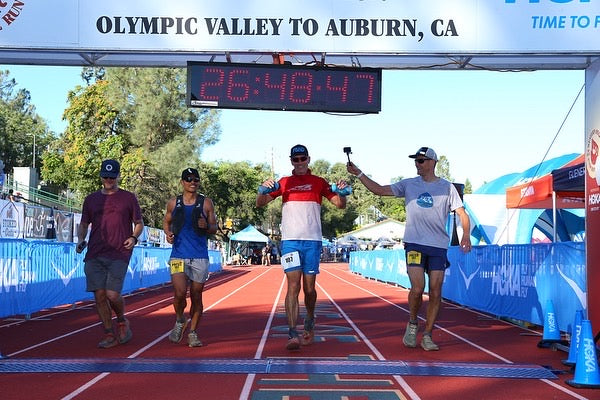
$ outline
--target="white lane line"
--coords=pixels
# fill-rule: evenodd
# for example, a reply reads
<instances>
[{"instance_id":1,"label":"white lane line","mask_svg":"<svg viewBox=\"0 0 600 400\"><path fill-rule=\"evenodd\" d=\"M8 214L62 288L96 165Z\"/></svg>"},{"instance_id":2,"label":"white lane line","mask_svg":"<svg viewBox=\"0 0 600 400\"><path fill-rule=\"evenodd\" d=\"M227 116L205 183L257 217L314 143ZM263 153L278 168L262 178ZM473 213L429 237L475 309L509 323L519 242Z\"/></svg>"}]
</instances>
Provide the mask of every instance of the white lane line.
<instances>
[{"instance_id":1,"label":"white lane line","mask_svg":"<svg viewBox=\"0 0 600 400\"><path fill-rule=\"evenodd\" d=\"M489 350L470 341L469 340L442 327L435 323L435 327L462 341L508 364L514 364L514 362L503 357ZM374 293L367 289L353 283L322 268L321 272L326 272L332 276L371 295L387 303L408 313L410 311L405 308L400 306ZM578 394L547 379L538 379L541 381L579 400L589 400L585 397L583 397ZM423 320L425 318L418 317Z\"/></svg>"},{"instance_id":2,"label":"white lane line","mask_svg":"<svg viewBox=\"0 0 600 400\"><path fill-rule=\"evenodd\" d=\"M254 359L261 359L265 344L270 332L271 326L277 310L285 282L286 282L285 275L286 274L282 274L282 279L278 293L274 302L267 322L263 331L262 337L254 357ZM251 394L251 390L256 374L248 374L245 381L244 385L240 394L239 400L247 400Z\"/></svg>"},{"instance_id":3,"label":"white lane line","mask_svg":"<svg viewBox=\"0 0 600 400\"><path fill-rule=\"evenodd\" d=\"M321 284L317 283L317 285L323 292L338 310L343 317L360 337L363 341L371 350L378 360L382 361L386 360L382 354L372 343L367 337L343 310L333 299L329 294L322 286ZM402 377L398 375L393 375L394 378L398 383L405 391L411 399L416 400L420 400L420 398Z\"/></svg>"},{"instance_id":4,"label":"white lane line","mask_svg":"<svg viewBox=\"0 0 600 400\"><path fill-rule=\"evenodd\" d=\"M8 358L28 351L65 338L76 334L86 330L100 325L102 322L97 322L70 332L36 344L22 349L9 354L8 353ZM173 298L171 294L170 296L147 305L126 312L125 315L129 315L155 306L165 302L169 302L168 307ZM207 289L227 281L230 280L231 276L229 276L216 281L211 285L206 286ZM64 312L60 311L59 314ZM74 311L73 309L68 311Z\"/></svg>"},{"instance_id":5,"label":"white lane line","mask_svg":"<svg viewBox=\"0 0 600 400\"><path fill-rule=\"evenodd\" d=\"M102 373L97 376L73 391L60 400L68 400L72 399L79 394L107 376L111 373ZM251 284L255 281L260 278L271 269L267 269L259 275L254 278L243 285L239 287L230 293L204 309L205 312L211 309L223 301L244 288ZM138 356L142 353L161 341L165 339L169 334L170 330L150 343L129 356L126 358L134 358Z\"/></svg>"}]
</instances>

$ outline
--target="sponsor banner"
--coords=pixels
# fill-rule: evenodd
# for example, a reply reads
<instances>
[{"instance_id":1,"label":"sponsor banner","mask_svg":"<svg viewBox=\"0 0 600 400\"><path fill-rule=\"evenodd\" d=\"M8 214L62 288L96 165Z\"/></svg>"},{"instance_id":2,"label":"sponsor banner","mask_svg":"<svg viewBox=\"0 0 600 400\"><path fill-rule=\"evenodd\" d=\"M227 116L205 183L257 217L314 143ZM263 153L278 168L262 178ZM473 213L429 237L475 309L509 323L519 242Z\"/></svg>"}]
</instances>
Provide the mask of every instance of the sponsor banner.
<instances>
[{"instance_id":1,"label":"sponsor banner","mask_svg":"<svg viewBox=\"0 0 600 400\"><path fill-rule=\"evenodd\" d=\"M73 242L74 214L75 213L58 210L55 210L54 215L55 224L56 240L59 242Z\"/></svg>"},{"instance_id":2,"label":"sponsor banner","mask_svg":"<svg viewBox=\"0 0 600 400\"><path fill-rule=\"evenodd\" d=\"M586 252L588 287L588 296L590 300L588 317L591 321L594 335L600 331L600 304L597 300L600 295L600 247L596 245L600 236L600 110L600 62L596 62L586 70L586 108L585 113L586 119L585 178L586 237Z\"/></svg>"},{"instance_id":3,"label":"sponsor banner","mask_svg":"<svg viewBox=\"0 0 600 400\"><path fill-rule=\"evenodd\" d=\"M160 0L134 1L110 0L92 2L85 0L34 1L30 0L2 0L0 4L0 47L16 49L60 49L73 51L208 52L242 52L247 51L308 52L418 54L447 52L458 53L551 53L594 52L598 50L597 38L600 27L600 2L589 0L428 0L416 2L412 0L306 0L299 2L285 2L277 0L222 0L217 2L205 0L181 0L173 3Z\"/></svg>"},{"instance_id":4,"label":"sponsor banner","mask_svg":"<svg viewBox=\"0 0 600 400\"><path fill-rule=\"evenodd\" d=\"M10 238L12 239L23 238L24 216L24 204L19 202L14 202L7 200L0 200L0 238Z\"/></svg>"},{"instance_id":5,"label":"sponsor banner","mask_svg":"<svg viewBox=\"0 0 600 400\"><path fill-rule=\"evenodd\" d=\"M151 227L145 227L144 232L145 230L146 236L146 240L149 245L155 245L157 246L161 244L161 237L162 229L155 228Z\"/></svg>"},{"instance_id":6,"label":"sponsor banner","mask_svg":"<svg viewBox=\"0 0 600 400\"><path fill-rule=\"evenodd\" d=\"M443 297L452 301L493 315L525 321L542 326L544 321L543 306L550 299L554 306L559 328L564 331L568 331L577 310L587 310L585 251L585 245L581 242L564 242L551 244L511 245L500 246L492 245L474 247L470 253L465 254L457 247L450 247L448 255L451 265L446 271L443 287ZM386 282L394 283L409 288L410 282L406 273L406 266L404 262L404 250L350 252L350 270L364 276Z\"/></svg>"},{"instance_id":7,"label":"sponsor banner","mask_svg":"<svg viewBox=\"0 0 600 400\"><path fill-rule=\"evenodd\" d=\"M40 206L35 206L27 204L25 207L24 232L24 237L32 239L51 239L55 238L54 231L54 226L53 211L51 208Z\"/></svg>"},{"instance_id":8,"label":"sponsor banner","mask_svg":"<svg viewBox=\"0 0 600 400\"><path fill-rule=\"evenodd\" d=\"M55 241L12 239L0 239L0 288L0 318L15 315L28 315L44 309L93 299L93 295L85 290L86 286L83 260L86 253L76 254L74 243L62 243ZM170 248L135 246L129 265L122 293L129 293L137 290L170 282L168 260L171 252ZM222 269L219 251L209 250L210 272L218 272Z\"/></svg>"}]
</instances>

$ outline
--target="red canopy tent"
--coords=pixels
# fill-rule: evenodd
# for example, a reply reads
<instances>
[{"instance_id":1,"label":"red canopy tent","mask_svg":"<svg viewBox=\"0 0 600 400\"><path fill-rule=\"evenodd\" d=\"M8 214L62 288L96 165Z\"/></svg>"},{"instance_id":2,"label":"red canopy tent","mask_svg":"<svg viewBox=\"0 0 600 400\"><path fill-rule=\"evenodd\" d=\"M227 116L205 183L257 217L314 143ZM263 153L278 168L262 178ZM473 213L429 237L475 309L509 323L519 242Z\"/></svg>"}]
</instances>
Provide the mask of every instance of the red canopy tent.
<instances>
[{"instance_id":1,"label":"red canopy tent","mask_svg":"<svg viewBox=\"0 0 600 400\"><path fill-rule=\"evenodd\" d=\"M565 209L584 208L584 191L578 187L574 188L562 187L558 190L555 190L554 172L569 169L573 169L576 171L583 166L584 158L583 154L566 164L562 169L553 171L523 184L510 187L506 189L506 208L513 208L544 209Z\"/></svg>"},{"instance_id":2,"label":"red canopy tent","mask_svg":"<svg viewBox=\"0 0 600 400\"><path fill-rule=\"evenodd\" d=\"M554 242L557 237L556 225L558 209L573 209L585 207L585 197L584 178L585 174L584 155L582 154L569 162L563 167L541 176L523 184L510 187L506 189L506 208L533 209L549 209L553 210L552 219Z\"/></svg>"}]
</instances>

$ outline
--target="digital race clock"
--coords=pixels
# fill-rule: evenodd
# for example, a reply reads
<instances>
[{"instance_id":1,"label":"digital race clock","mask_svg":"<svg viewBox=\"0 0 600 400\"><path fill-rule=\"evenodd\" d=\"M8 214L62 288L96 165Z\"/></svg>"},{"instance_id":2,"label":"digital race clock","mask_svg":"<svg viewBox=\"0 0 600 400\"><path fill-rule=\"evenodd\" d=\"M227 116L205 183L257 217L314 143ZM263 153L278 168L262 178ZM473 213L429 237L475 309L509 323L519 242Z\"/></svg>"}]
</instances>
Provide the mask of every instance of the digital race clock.
<instances>
[{"instance_id":1,"label":"digital race clock","mask_svg":"<svg viewBox=\"0 0 600 400\"><path fill-rule=\"evenodd\" d=\"M306 111L357 113L378 113L381 109L381 84L382 76L381 69L367 68L297 66L297 65L187 62L187 94L186 99L188 106L198 107Z\"/></svg>"}]
</instances>

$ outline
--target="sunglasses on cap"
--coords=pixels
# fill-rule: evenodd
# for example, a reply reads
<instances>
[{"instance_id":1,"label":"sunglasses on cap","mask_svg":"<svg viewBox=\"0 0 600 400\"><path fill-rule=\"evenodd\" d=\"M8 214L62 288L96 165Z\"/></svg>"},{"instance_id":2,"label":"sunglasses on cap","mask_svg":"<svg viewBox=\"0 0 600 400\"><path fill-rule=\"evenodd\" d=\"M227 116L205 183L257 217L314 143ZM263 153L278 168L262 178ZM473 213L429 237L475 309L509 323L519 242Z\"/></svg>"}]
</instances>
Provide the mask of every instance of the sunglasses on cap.
<instances>
[{"instance_id":1,"label":"sunglasses on cap","mask_svg":"<svg viewBox=\"0 0 600 400\"><path fill-rule=\"evenodd\" d=\"M309 158L306 156L301 156L299 157L293 157L291 158L292 162L298 163L300 162L304 162Z\"/></svg>"},{"instance_id":2,"label":"sunglasses on cap","mask_svg":"<svg viewBox=\"0 0 600 400\"><path fill-rule=\"evenodd\" d=\"M416 159L414 160L416 164L417 163L422 164L426 161L431 160L431 159L426 158L422 158L420 159Z\"/></svg>"},{"instance_id":3,"label":"sunglasses on cap","mask_svg":"<svg viewBox=\"0 0 600 400\"><path fill-rule=\"evenodd\" d=\"M193 182L197 183L200 182L200 179L196 177L192 176L187 176L184 180L184 181L189 183Z\"/></svg>"}]
</instances>

